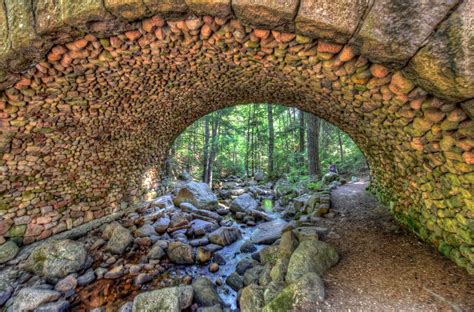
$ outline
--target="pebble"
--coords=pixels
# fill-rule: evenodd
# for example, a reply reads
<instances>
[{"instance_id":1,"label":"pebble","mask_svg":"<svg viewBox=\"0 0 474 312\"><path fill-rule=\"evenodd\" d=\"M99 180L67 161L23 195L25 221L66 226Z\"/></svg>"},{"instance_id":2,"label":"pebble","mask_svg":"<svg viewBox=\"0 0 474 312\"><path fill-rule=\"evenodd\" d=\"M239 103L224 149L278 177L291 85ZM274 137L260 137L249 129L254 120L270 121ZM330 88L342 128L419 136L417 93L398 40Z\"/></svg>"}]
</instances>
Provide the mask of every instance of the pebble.
<instances>
[{"instance_id":1,"label":"pebble","mask_svg":"<svg viewBox=\"0 0 474 312\"><path fill-rule=\"evenodd\" d=\"M74 294L74 291L77 286L77 280L75 276L73 275L68 275L68 276L58 281L55 286L55 290L60 292L64 294L68 297Z\"/></svg>"},{"instance_id":2,"label":"pebble","mask_svg":"<svg viewBox=\"0 0 474 312\"><path fill-rule=\"evenodd\" d=\"M149 282L152 281L153 277L151 274L141 273L137 275L134 280L134 285L138 287L139 287L144 284Z\"/></svg>"},{"instance_id":3,"label":"pebble","mask_svg":"<svg viewBox=\"0 0 474 312\"><path fill-rule=\"evenodd\" d=\"M209 271L213 273L217 272L219 269L219 265L216 263L211 263L209 266Z\"/></svg>"},{"instance_id":4,"label":"pebble","mask_svg":"<svg viewBox=\"0 0 474 312\"><path fill-rule=\"evenodd\" d=\"M95 281L96 279L96 275L92 269L89 269L87 272L77 278L77 284L80 286L84 286L89 284Z\"/></svg>"},{"instance_id":5,"label":"pebble","mask_svg":"<svg viewBox=\"0 0 474 312\"><path fill-rule=\"evenodd\" d=\"M113 268L106 273L105 272L104 278L107 279L117 279L123 276L124 274L123 269L124 269L122 265L121 265Z\"/></svg>"}]
</instances>

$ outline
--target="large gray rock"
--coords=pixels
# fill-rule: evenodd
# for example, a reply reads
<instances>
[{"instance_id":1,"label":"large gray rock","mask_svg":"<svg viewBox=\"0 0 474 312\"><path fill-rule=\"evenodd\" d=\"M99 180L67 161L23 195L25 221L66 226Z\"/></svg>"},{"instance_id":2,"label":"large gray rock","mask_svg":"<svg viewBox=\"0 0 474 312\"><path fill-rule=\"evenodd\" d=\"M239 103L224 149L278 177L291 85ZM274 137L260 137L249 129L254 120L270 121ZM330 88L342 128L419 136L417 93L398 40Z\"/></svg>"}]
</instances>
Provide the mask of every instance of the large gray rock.
<instances>
[{"instance_id":1,"label":"large gray rock","mask_svg":"<svg viewBox=\"0 0 474 312\"><path fill-rule=\"evenodd\" d=\"M27 287L20 290L18 294L7 303L8 307L6 311L11 312L27 311L31 311L43 304L46 303L57 300L61 295L59 292L51 290L44 289L40 289Z\"/></svg>"},{"instance_id":2,"label":"large gray rock","mask_svg":"<svg viewBox=\"0 0 474 312\"><path fill-rule=\"evenodd\" d=\"M57 280L65 277L71 273L77 272L85 268L87 261L87 251L83 244L79 242L70 240L60 240L44 244L34 249L25 263L25 269L38 275L45 278L50 281L57 281Z\"/></svg>"},{"instance_id":3,"label":"large gray rock","mask_svg":"<svg viewBox=\"0 0 474 312\"><path fill-rule=\"evenodd\" d=\"M318 303L324 300L325 295L324 284L321 278L315 273L308 273L286 287L276 295L269 296L269 299L274 296L274 298L263 308L263 312L282 311L309 311L309 309L316 307Z\"/></svg>"},{"instance_id":4,"label":"large gray rock","mask_svg":"<svg viewBox=\"0 0 474 312\"><path fill-rule=\"evenodd\" d=\"M321 275L328 269L337 263L340 257L334 247L324 242L316 240L306 240L301 242L291 256L288 266L286 277L286 282L291 283L308 273L314 273Z\"/></svg>"},{"instance_id":5,"label":"large gray rock","mask_svg":"<svg viewBox=\"0 0 474 312\"><path fill-rule=\"evenodd\" d=\"M172 287L141 293L135 297L132 310L134 312L157 311L178 312L189 307L191 305L193 297L193 288L190 286L179 286L177 287Z\"/></svg>"},{"instance_id":6,"label":"large gray rock","mask_svg":"<svg viewBox=\"0 0 474 312\"><path fill-rule=\"evenodd\" d=\"M334 42L345 43L350 38L356 29L359 22L369 1L367 0L342 0L337 1L331 0L300 0L300 6L295 20L296 32L312 37L327 39Z\"/></svg>"},{"instance_id":7,"label":"large gray rock","mask_svg":"<svg viewBox=\"0 0 474 312\"><path fill-rule=\"evenodd\" d=\"M168 256L170 260L178 264L193 264L194 262L194 257L193 250L192 246L183 243L179 241L175 241L170 243L169 243L167 251Z\"/></svg>"},{"instance_id":8,"label":"large gray rock","mask_svg":"<svg viewBox=\"0 0 474 312\"><path fill-rule=\"evenodd\" d=\"M214 244L216 244L222 246L226 246L231 244L237 240L241 238L241 233L239 229L238 228L230 227L221 227L208 235L209 241Z\"/></svg>"},{"instance_id":9,"label":"large gray rock","mask_svg":"<svg viewBox=\"0 0 474 312\"><path fill-rule=\"evenodd\" d=\"M211 209L209 210L217 209L218 205L218 201L216 196L207 184L199 182L195 182L191 181L183 185L178 191L176 196L174 200L175 205L178 206L184 202L192 203L191 204L200 209Z\"/></svg>"},{"instance_id":10,"label":"large gray rock","mask_svg":"<svg viewBox=\"0 0 474 312\"><path fill-rule=\"evenodd\" d=\"M64 312L69 311L69 309L70 305L68 301L64 300L60 300L60 301L48 303L41 306L34 310L34 312Z\"/></svg>"},{"instance_id":11,"label":"large gray rock","mask_svg":"<svg viewBox=\"0 0 474 312\"><path fill-rule=\"evenodd\" d=\"M8 241L0 245L0 264L2 264L9 261L14 258L17 254L19 250L18 245L17 247L16 243L11 240Z\"/></svg>"},{"instance_id":12,"label":"large gray rock","mask_svg":"<svg viewBox=\"0 0 474 312\"><path fill-rule=\"evenodd\" d=\"M213 222L206 221L199 219L194 219L191 223L191 227L189 231L194 235L199 236L201 236L207 233L209 233L217 229L219 226L217 223Z\"/></svg>"},{"instance_id":13,"label":"large gray rock","mask_svg":"<svg viewBox=\"0 0 474 312\"><path fill-rule=\"evenodd\" d=\"M281 237L283 228L284 229L287 225L289 223L281 219L277 219L272 221L259 224L254 232L251 237L251 242L258 244L271 244Z\"/></svg>"},{"instance_id":14,"label":"large gray rock","mask_svg":"<svg viewBox=\"0 0 474 312\"><path fill-rule=\"evenodd\" d=\"M221 303L221 302L214 284L208 279L204 277L198 277L193 281L192 286L194 293L194 299L198 304L203 306L210 307Z\"/></svg>"},{"instance_id":15,"label":"large gray rock","mask_svg":"<svg viewBox=\"0 0 474 312\"><path fill-rule=\"evenodd\" d=\"M445 21L441 25L425 46L417 52L408 65L404 72L419 86L428 91L440 97L455 101L465 100L474 97L474 51L473 47L474 37L474 0L468 0L462 2L453 14Z\"/></svg>"},{"instance_id":16,"label":"large gray rock","mask_svg":"<svg viewBox=\"0 0 474 312\"><path fill-rule=\"evenodd\" d=\"M114 222L106 226L103 235L103 237L108 240L105 250L114 254L120 255L124 253L125 249L133 242L133 237L128 229L127 229L118 223Z\"/></svg>"},{"instance_id":17,"label":"large gray rock","mask_svg":"<svg viewBox=\"0 0 474 312\"><path fill-rule=\"evenodd\" d=\"M355 44L360 48L360 52L374 62L405 64L415 53L418 50L440 22L446 17L449 12L458 2L458 0L434 0L430 1L420 0L401 1L383 0L376 0L364 20L362 25L358 33L355 37Z\"/></svg>"},{"instance_id":18,"label":"large gray rock","mask_svg":"<svg viewBox=\"0 0 474 312\"><path fill-rule=\"evenodd\" d=\"M339 175L337 173L333 172L329 172L325 174L322 179L322 183L326 185L330 184L331 182L339 180Z\"/></svg>"},{"instance_id":19,"label":"large gray rock","mask_svg":"<svg viewBox=\"0 0 474 312\"><path fill-rule=\"evenodd\" d=\"M230 209L233 212L247 212L251 210L254 210L258 208L258 204L255 200L250 194L246 193L244 193L236 198L231 202Z\"/></svg>"}]
</instances>

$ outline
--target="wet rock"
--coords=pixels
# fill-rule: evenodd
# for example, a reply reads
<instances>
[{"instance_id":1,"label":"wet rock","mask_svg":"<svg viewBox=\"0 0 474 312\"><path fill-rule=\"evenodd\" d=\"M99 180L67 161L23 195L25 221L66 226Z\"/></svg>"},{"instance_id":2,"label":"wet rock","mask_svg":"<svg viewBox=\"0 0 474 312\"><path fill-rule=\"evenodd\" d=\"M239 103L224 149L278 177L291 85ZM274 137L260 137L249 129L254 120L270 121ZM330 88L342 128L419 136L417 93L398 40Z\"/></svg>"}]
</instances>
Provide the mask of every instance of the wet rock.
<instances>
[{"instance_id":1,"label":"wet rock","mask_svg":"<svg viewBox=\"0 0 474 312\"><path fill-rule=\"evenodd\" d=\"M264 297L263 293L265 288L254 284L252 284L242 289L242 292L239 301L239 305L242 312L248 312L261 311L265 304Z\"/></svg>"},{"instance_id":2,"label":"wet rock","mask_svg":"<svg viewBox=\"0 0 474 312\"><path fill-rule=\"evenodd\" d=\"M264 269L263 266L255 266L246 270L243 276L243 279L244 285L257 284L258 284L260 275Z\"/></svg>"},{"instance_id":3,"label":"wet rock","mask_svg":"<svg viewBox=\"0 0 474 312\"><path fill-rule=\"evenodd\" d=\"M105 250L114 254L120 255L124 253L125 249L133 242L133 237L130 233L130 231L118 223L115 222L108 225L105 229L103 234L103 238L108 240Z\"/></svg>"},{"instance_id":4,"label":"wet rock","mask_svg":"<svg viewBox=\"0 0 474 312\"><path fill-rule=\"evenodd\" d=\"M17 245L14 241L10 240L0 245L0 264L6 263L7 262L14 258L17 254L19 250L19 249Z\"/></svg>"},{"instance_id":5,"label":"wet rock","mask_svg":"<svg viewBox=\"0 0 474 312\"><path fill-rule=\"evenodd\" d=\"M311 272L301 277L286 287L273 298L263 309L264 312L279 311L298 311L307 307L315 307L318 303L323 301L325 296L324 284L319 275ZM268 299L272 298L268 295Z\"/></svg>"},{"instance_id":6,"label":"wet rock","mask_svg":"<svg viewBox=\"0 0 474 312\"><path fill-rule=\"evenodd\" d=\"M211 263L209 266L209 271L212 273L214 273L218 271L219 269L219 265L216 263Z\"/></svg>"},{"instance_id":7,"label":"wet rock","mask_svg":"<svg viewBox=\"0 0 474 312\"><path fill-rule=\"evenodd\" d=\"M218 229L209 234L208 238L210 242L221 246L226 246L231 244L242 237L239 229L234 227L222 227Z\"/></svg>"},{"instance_id":8,"label":"wet rock","mask_svg":"<svg viewBox=\"0 0 474 312\"><path fill-rule=\"evenodd\" d=\"M290 283L295 281L302 276L311 272L321 275L329 268L337 263L339 259L338 254L334 247L324 242L316 240L306 240L301 242L291 256L288 266L288 270L286 276L286 281Z\"/></svg>"},{"instance_id":9,"label":"wet rock","mask_svg":"<svg viewBox=\"0 0 474 312\"><path fill-rule=\"evenodd\" d=\"M218 205L217 197L212 191L208 185L204 183L190 181L192 182L188 182L178 190L177 194L174 200L175 205L178 206L183 202L187 202L200 209L207 209L212 210L217 209Z\"/></svg>"},{"instance_id":10,"label":"wet rock","mask_svg":"<svg viewBox=\"0 0 474 312\"><path fill-rule=\"evenodd\" d=\"M65 294L70 295L75 292L74 291L77 285L77 280L74 275L68 275L68 276L58 281L55 286L55 290Z\"/></svg>"},{"instance_id":11,"label":"wet rock","mask_svg":"<svg viewBox=\"0 0 474 312\"><path fill-rule=\"evenodd\" d=\"M0 285L3 287L0 287L0 306L1 306L10 298L13 293L13 288L12 286Z\"/></svg>"},{"instance_id":12,"label":"wet rock","mask_svg":"<svg viewBox=\"0 0 474 312\"><path fill-rule=\"evenodd\" d=\"M38 312L64 312L69 311L70 305L68 301L64 300L60 300L60 301L48 303L40 306L36 309L33 311Z\"/></svg>"},{"instance_id":13,"label":"wet rock","mask_svg":"<svg viewBox=\"0 0 474 312\"><path fill-rule=\"evenodd\" d=\"M139 237L145 237L156 236L157 234L157 233L154 226L150 224L146 224L136 230L136 235Z\"/></svg>"},{"instance_id":14,"label":"wet rock","mask_svg":"<svg viewBox=\"0 0 474 312\"><path fill-rule=\"evenodd\" d=\"M233 290L238 291L244 286L243 282L243 278L238 274L236 272L232 272L226 279L226 284L230 286Z\"/></svg>"},{"instance_id":15,"label":"wet rock","mask_svg":"<svg viewBox=\"0 0 474 312\"><path fill-rule=\"evenodd\" d=\"M207 248L206 249L212 252L218 251L219 250L223 248L223 246L215 244L209 244L203 247Z\"/></svg>"},{"instance_id":16,"label":"wet rock","mask_svg":"<svg viewBox=\"0 0 474 312\"><path fill-rule=\"evenodd\" d=\"M160 260L165 254L165 252L161 246L155 244L149 251L148 250L147 257L150 259L156 260Z\"/></svg>"},{"instance_id":17,"label":"wet rock","mask_svg":"<svg viewBox=\"0 0 474 312\"><path fill-rule=\"evenodd\" d=\"M250 241L247 241L243 243L240 248L240 251L244 253L251 253L256 251L257 249L254 243Z\"/></svg>"},{"instance_id":18,"label":"wet rock","mask_svg":"<svg viewBox=\"0 0 474 312\"><path fill-rule=\"evenodd\" d=\"M187 244L185 244L179 241L177 241L169 243L167 252L168 256L172 262L174 262L178 264L192 264L194 263L194 259L193 250L191 246Z\"/></svg>"},{"instance_id":19,"label":"wet rock","mask_svg":"<svg viewBox=\"0 0 474 312\"><path fill-rule=\"evenodd\" d=\"M29 311L33 310L43 304L57 300L62 295L58 292L53 290L40 289L28 287L20 290L18 294L13 298L12 298L6 311L9 312L25 311Z\"/></svg>"},{"instance_id":20,"label":"wet rock","mask_svg":"<svg viewBox=\"0 0 474 312\"><path fill-rule=\"evenodd\" d=\"M93 270L91 269L89 269L82 275L77 278L77 284L80 286L84 286L89 284L95 281L96 277L96 276Z\"/></svg>"},{"instance_id":21,"label":"wet rock","mask_svg":"<svg viewBox=\"0 0 474 312\"><path fill-rule=\"evenodd\" d=\"M170 224L170 217L169 219L168 215L157 220L153 225L157 233L160 234L166 233L167 230Z\"/></svg>"},{"instance_id":22,"label":"wet rock","mask_svg":"<svg viewBox=\"0 0 474 312\"><path fill-rule=\"evenodd\" d=\"M194 299L199 305L206 306L213 306L221 302L214 285L210 280L204 277L198 277L193 281L192 286L194 293Z\"/></svg>"},{"instance_id":23,"label":"wet rock","mask_svg":"<svg viewBox=\"0 0 474 312\"><path fill-rule=\"evenodd\" d=\"M224 256L220 255L219 253L215 253L213 256L213 261L218 264L220 265L224 265L226 264L226 260L225 260Z\"/></svg>"},{"instance_id":24,"label":"wet rock","mask_svg":"<svg viewBox=\"0 0 474 312\"><path fill-rule=\"evenodd\" d=\"M132 311L136 312L145 311L160 311L179 312L187 308L192 304L193 296L193 288L190 286L180 286L176 287L171 287L142 293L136 296L133 302L133 306Z\"/></svg>"},{"instance_id":25,"label":"wet rock","mask_svg":"<svg viewBox=\"0 0 474 312\"><path fill-rule=\"evenodd\" d=\"M239 196L232 201L230 206L230 210L235 213L240 212L247 212L251 210L255 210L258 208L258 204L255 200L250 194L246 193Z\"/></svg>"},{"instance_id":26,"label":"wet rock","mask_svg":"<svg viewBox=\"0 0 474 312\"><path fill-rule=\"evenodd\" d=\"M196 256L196 260L202 263L204 263L210 260L212 256L212 252L202 247L198 247L197 249Z\"/></svg>"},{"instance_id":27,"label":"wet rock","mask_svg":"<svg viewBox=\"0 0 474 312\"><path fill-rule=\"evenodd\" d=\"M153 280L153 275L145 273L141 273L136 276L134 280L134 285L137 287L139 287L146 283L147 283Z\"/></svg>"},{"instance_id":28,"label":"wet rock","mask_svg":"<svg viewBox=\"0 0 474 312\"><path fill-rule=\"evenodd\" d=\"M104 274L104 278L107 279L117 279L123 276L124 274L124 269L123 265L119 265L114 267L110 270Z\"/></svg>"},{"instance_id":29,"label":"wet rock","mask_svg":"<svg viewBox=\"0 0 474 312\"><path fill-rule=\"evenodd\" d=\"M25 269L49 280L54 282L61 278L65 277L71 273L77 272L85 268L87 264L87 251L82 243L70 240L60 240L47 243L39 246L33 250L25 264Z\"/></svg>"},{"instance_id":30,"label":"wet rock","mask_svg":"<svg viewBox=\"0 0 474 312\"><path fill-rule=\"evenodd\" d=\"M218 222L222 220L222 216L215 212L208 210L203 209L199 209L195 207L191 204L186 202L179 204L179 207L184 211L192 214L195 216L199 216L203 218L212 219Z\"/></svg>"},{"instance_id":31,"label":"wet rock","mask_svg":"<svg viewBox=\"0 0 474 312\"><path fill-rule=\"evenodd\" d=\"M198 219L194 219L191 223L191 227L190 232L195 235L197 236L201 236L211 232L215 230L219 227L219 225L213 222L206 221Z\"/></svg>"},{"instance_id":32,"label":"wet rock","mask_svg":"<svg viewBox=\"0 0 474 312\"><path fill-rule=\"evenodd\" d=\"M277 219L272 221L259 224L256 229L253 233L250 239L253 243L260 244L271 244L281 237L282 231L286 226L287 222L281 219Z\"/></svg>"},{"instance_id":33,"label":"wet rock","mask_svg":"<svg viewBox=\"0 0 474 312\"><path fill-rule=\"evenodd\" d=\"M255 264L255 262L249 259L245 259L245 258L238 262L236 266L236 270L237 274L242 275L249 269L253 267Z\"/></svg>"},{"instance_id":34,"label":"wet rock","mask_svg":"<svg viewBox=\"0 0 474 312\"><path fill-rule=\"evenodd\" d=\"M204 246L209 244L209 240L208 237L203 237L201 238L200 238L192 240L189 241L189 244L194 247L200 246Z\"/></svg>"}]
</instances>

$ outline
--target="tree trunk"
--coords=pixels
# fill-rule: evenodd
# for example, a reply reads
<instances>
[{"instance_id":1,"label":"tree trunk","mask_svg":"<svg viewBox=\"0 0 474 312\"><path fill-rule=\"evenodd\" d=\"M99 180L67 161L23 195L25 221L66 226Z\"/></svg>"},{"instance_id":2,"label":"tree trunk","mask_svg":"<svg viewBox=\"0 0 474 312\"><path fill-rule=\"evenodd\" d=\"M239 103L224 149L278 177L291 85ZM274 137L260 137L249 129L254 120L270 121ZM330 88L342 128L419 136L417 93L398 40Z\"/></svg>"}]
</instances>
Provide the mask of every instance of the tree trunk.
<instances>
[{"instance_id":1,"label":"tree trunk","mask_svg":"<svg viewBox=\"0 0 474 312\"><path fill-rule=\"evenodd\" d=\"M299 165L304 166L305 162L304 162L305 142L305 130L304 113L301 111L299 111Z\"/></svg>"},{"instance_id":2,"label":"tree trunk","mask_svg":"<svg viewBox=\"0 0 474 312\"><path fill-rule=\"evenodd\" d=\"M207 171L206 184L207 182L211 188L212 186L213 170L213 166L215 158L217 154L218 133L219 123L219 114L216 115L218 116L214 116L213 115L214 119L212 122L211 139L211 147L208 164L207 167Z\"/></svg>"},{"instance_id":3,"label":"tree trunk","mask_svg":"<svg viewBox=\"0 0 474 312\"><path fill-rule=\"evenodd\" d=\"M343 143L342 141L341 130L338 129L338 137L339 147L340 155L341 165L344 159Z\"/></svg>"},{"instance_id":4,"label":"tree trunk","mask_svg":"<svg viewBox=\"0 0 474 312\"><path fill-rule=\"evenodd\" d=\"M249 177L249 166L250 148L250 138L251 126L250 128L251 120L251 112L252 106L250 106L249 109L247 123L247 134L246 147L245 160L245 164L246 176Z\"/></svg>"},{"instance_id":5,"label":"tree trunk","mask_svg":"<svg viewBox=\"0 0 474 312\"><path fill-rule=\"evenodd\" d=\"M268 173L269 177L273 177L274 173L274 161L273 157L274 145L274 136L273 115L273 108L271 104L270 103L267 107L268 115L268 129L269 133L268 148Z\"/></svg>"},{"instance_id":6,"label":"tree trunk","mask_svg":"<svg viewBox=\"0 0 474 312\"><path fill-rule=\"evenodd\" d=\"M207 177L209 158L209 141L210 137L209 122L209 116L205 116L204 127L204 132L203 161L203 167L202 180L204 183L208 183Z\"/></svg>"},{"instance_id":7,"label":"tree trunk","mask_svg":"<svg viewBox=\"0 0 474 312\"><path fill-rule=\"evenodd\" d=\"M308 162L309 176L316 177L320 175L319 145L320 121L318 117L312 114L307 114L308 128Z\"/></svg>"}]
</instances>

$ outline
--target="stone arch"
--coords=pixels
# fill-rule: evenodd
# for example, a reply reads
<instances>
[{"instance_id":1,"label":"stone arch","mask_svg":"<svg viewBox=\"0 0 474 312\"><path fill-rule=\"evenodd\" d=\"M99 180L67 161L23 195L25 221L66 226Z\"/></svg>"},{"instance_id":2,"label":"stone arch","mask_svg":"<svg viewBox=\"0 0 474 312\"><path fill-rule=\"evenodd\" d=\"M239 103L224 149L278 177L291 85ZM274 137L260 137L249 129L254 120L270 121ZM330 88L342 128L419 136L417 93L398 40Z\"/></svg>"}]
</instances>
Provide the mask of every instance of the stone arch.
<instances>
[{"instance_id":1,"label":"stone arch","mask_svg":"<svg viewBox=\"0 0 474 312\"><path fill-rule=\"evenodd\" d=\"M423 1L400 7L389 5L391 1L348 1L346 5L325 1L220 0L216 1L174 0L119 0L58 1L54 0L22 1L5 0L0 9L0 27L3 31L0 62L3 73L0 98L1 128L0 236L30 243L126 207L124 203L136 203L148 190L141 184L144 173L156 181L159 164L173 139L195 119L220 108L240 103L267 102L294 106L322 117L351 135L364 152L371 167L372 189L390 208L399 220L458 264L471 270L473 265L473 207L472 192L474 160L473 153L473 97L472 38L472 1L437 1L437 5L426 5ZM455 26L459 35L452 39Z\"/></svg>"}]
</instances>

